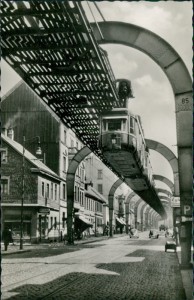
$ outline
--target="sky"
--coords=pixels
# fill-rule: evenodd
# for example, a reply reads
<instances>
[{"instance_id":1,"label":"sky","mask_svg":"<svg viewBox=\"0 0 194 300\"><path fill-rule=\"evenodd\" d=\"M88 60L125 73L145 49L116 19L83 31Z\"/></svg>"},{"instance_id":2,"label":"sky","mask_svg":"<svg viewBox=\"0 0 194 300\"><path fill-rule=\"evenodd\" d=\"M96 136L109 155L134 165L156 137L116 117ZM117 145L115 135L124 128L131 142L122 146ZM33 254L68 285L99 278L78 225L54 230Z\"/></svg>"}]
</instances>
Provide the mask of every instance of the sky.
<instances>
[{"instance_id":1,"label":"sky","mask_svg":"<svg viewBox=\"0 0 194 300\"><path fill-rule=\"evenodd\" d=\"M131 80L133 91L135 98L130 101L129 108L133 113L141 116L142 123L145 135L145 138L155 140L162 143L168 147L177 155L176 138L175 108L173 92L167 77L156 63L143 53L139 51L125 46L117 45L104 45L102 46L107 52L114 74L116 78L125 78ZM120 21L137 25L152 31L167 41L179 54L189 70L192 75L192 1L183 1L179 2L173 1L160 1L156 2L140 1L136 2L120 1L101 1L97 3L106 21ZM173 174L169 163L159 154L151 150L150 153L152 166L154 174L163 175L173 181ZM2 60L1 63L2 74L1 85L2 89L1 94L2 96L12 88L21 78ZM102 20L93 3L89 2L91 8L97 22ZM82 2L89 21L94 21L92 16L85 1ZM158 187L167 187L163 184L158 182Z\"/></svg>"}]
</instances>

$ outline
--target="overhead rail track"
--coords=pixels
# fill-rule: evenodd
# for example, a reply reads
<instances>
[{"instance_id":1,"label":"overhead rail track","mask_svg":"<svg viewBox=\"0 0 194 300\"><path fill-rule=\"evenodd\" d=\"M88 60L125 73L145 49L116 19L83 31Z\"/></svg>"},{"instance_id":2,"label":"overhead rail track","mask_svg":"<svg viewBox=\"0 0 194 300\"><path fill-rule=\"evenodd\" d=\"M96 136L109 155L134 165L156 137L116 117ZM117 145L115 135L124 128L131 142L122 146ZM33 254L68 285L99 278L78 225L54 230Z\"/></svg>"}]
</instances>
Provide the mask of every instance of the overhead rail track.
<instances>
[{"instance_id":1,"label":"overhead rail track","mask_svg":"<svg viewBox=\"0 0 194 300\"><path fill-rule=\"evenodd\" d=\"M117 95L114 76L112 71L105 51L101 49L96 41L81 5L77 2L61 1L1 1L1 18L2 38L1 42L2 52L2 56L8 63L23 79L46 103L61 119L65 124L73 130L83 143L89 147L93 152L99 155L99 151L97 147L97 136L99 135L98 116L105 111L109 111L115 106L120 106Z\"/></svg>"}]
</instances>

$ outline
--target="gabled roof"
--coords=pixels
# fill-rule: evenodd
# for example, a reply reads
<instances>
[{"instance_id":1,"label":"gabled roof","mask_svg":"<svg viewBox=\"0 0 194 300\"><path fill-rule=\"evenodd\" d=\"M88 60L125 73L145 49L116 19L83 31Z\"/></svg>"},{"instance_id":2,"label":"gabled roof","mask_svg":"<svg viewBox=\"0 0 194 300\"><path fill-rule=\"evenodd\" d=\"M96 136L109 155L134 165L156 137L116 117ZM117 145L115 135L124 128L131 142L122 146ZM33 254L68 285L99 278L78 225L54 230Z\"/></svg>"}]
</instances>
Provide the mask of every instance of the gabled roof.
<instances>
[{"instance_id":1,"label":"gabled roof","mask_svg":"<svg viewBox=\"0 0 194 300\"><path fill-rule=\"evenodd\" d=\"M38 171L45 173L46 173L51 176L53 176L57 179L60 180L60 177L48 167L41 161L36 158L33 154L26 149L25 150L24 155L25 159L29 161L34 167L38 169ZM23 155L23 146L17 142L11 139L3 134L1 134L1 138L3 142L4 141L16 151L20 154Z\"/></svg>"},{"instance_id":2,"label":"gabled roof","mask_svg":"<svg viewBox=\"0 0 194 300\"><path fill-rule=\"evenodd\" d=\"M90 188L89 190L85 190L85 196L87 196L94 199L99 201L103 203L107 203L107 201L102 194L101 194L95 189L91 187Z\"/></svg>"},{"instance_id":3,"label":"gabled roof","mask_svg":"<svg viewBox=\"0 0 194 300\"><path fill-rule=\"evenodd\" d=\"M34 92L34 91L26 82L21 79L18 83L13 86L8 92L4 94L1 100L2 102L8 98L14 93L14 97L17 97L17 93L18 94L20 98L21 93L27 90L28 93L30 98L31 97L34 96L41 104L44 109L47 110L59 123L60 119L59 116L44 102L38 94Z\"/></svg>"},{"instance_id":4,"label":"gabled roof","mask_svg":"<svg viewBox=\"0 0 194 300\"><path fill-rule=\"evenodd\" d=\"M9 90L2 96L1 101L3 101L5 99L16 90L17 90L17 89L23 82L23 80L19 80L19 82L18 82Z\"/></svg>"}]
</instances>

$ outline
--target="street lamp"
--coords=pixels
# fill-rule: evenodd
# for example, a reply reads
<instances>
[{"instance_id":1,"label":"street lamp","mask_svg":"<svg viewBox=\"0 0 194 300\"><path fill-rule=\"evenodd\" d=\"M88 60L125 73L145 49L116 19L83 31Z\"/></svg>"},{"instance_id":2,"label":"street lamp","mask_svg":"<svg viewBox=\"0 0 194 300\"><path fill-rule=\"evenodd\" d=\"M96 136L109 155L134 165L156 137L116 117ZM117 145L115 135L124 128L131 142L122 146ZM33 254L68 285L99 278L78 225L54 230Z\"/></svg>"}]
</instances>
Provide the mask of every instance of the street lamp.
<instances>
[{"instance_id":1,"label":"street lamp","mask_svg":"<svg viewBox=\"0 0 194 300\"><path fill-rule=\"evenodd\" d=\"M32 138L27 140L25 138L25 136L23 136L23 146L22 163L22 191L21 208L21 212L20 229L20 250L24 249L23 248L23 211L24 201L25 183L25 145L26 141L29 141L33 140L38 139L38 146L36 151L36 155L41 155L42 153L42 151L40 145L40 137L38 136Z\"/></svg>"}]
</instances>

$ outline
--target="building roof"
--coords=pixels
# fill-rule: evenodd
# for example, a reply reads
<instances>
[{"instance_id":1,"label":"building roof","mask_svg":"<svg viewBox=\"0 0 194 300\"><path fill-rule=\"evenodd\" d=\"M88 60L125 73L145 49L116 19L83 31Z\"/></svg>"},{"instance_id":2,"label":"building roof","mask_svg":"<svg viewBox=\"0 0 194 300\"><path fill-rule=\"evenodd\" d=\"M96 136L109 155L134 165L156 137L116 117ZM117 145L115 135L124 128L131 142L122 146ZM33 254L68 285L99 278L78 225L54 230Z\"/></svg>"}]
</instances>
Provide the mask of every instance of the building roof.
<instances>
[{"instance_id":1,"label":"building roof","mask_svg":"<svg viewBox=\"0 0 194 300\"><path fill-rule=\"evenodd\" d=\"M3 102L6 98L10 96L10 94L12 94L23 82L23 80L19 80L19 82L18 82L9 90L2 96L1 101Z\"/></svg>"},{"instance_id":2,"label":"building roof","mask_svg":"<svg viewBox=\"0 0 194 300\"><path fill-rule=\"evenodd\" d=\"M14 93L15 98L17 94L15 93L21 93L21 88L22 90L27 89L29 94L31 94L35 96L45 109L45 110L49 111L49 112L59 123L60 119L59 116L44 102L41 98L26 82L21 79L18 83L13 86L8 92L4 94L1 100L2 102L12 95Z\"/></svg>"},{"instance_id":3,"label":"building roof","mask_svg":"<svg viewBox=\"0 0 194 300\"><path fill-rule=\"evenodd\" d=\"M30 161L30 162L34 167L38 169L38 171L45 173L51 176L53 176L57 179L60 180L60 177L48 167L41 161L30 152L26 149L25 150L24 155L26 160ZM3 142L4 141L15 150L20 154L23 155L23 146L17 142L11 139L3 134L1 134L1 138Z\"/></svg>"},{"instance_id":4,"label":"building roof","mask_svg":"<svg viewBox=\"0 0 194 300\"><path fill-rule=\"evenodd\" d=\"M85 190L85 196L89 197L95 200L97 200L103 203L107 203L106 197L105 199L104 196L97 191L97 190L92 187L88 187L89 189L90 190Z\"/></svg>"}]
</instances>

